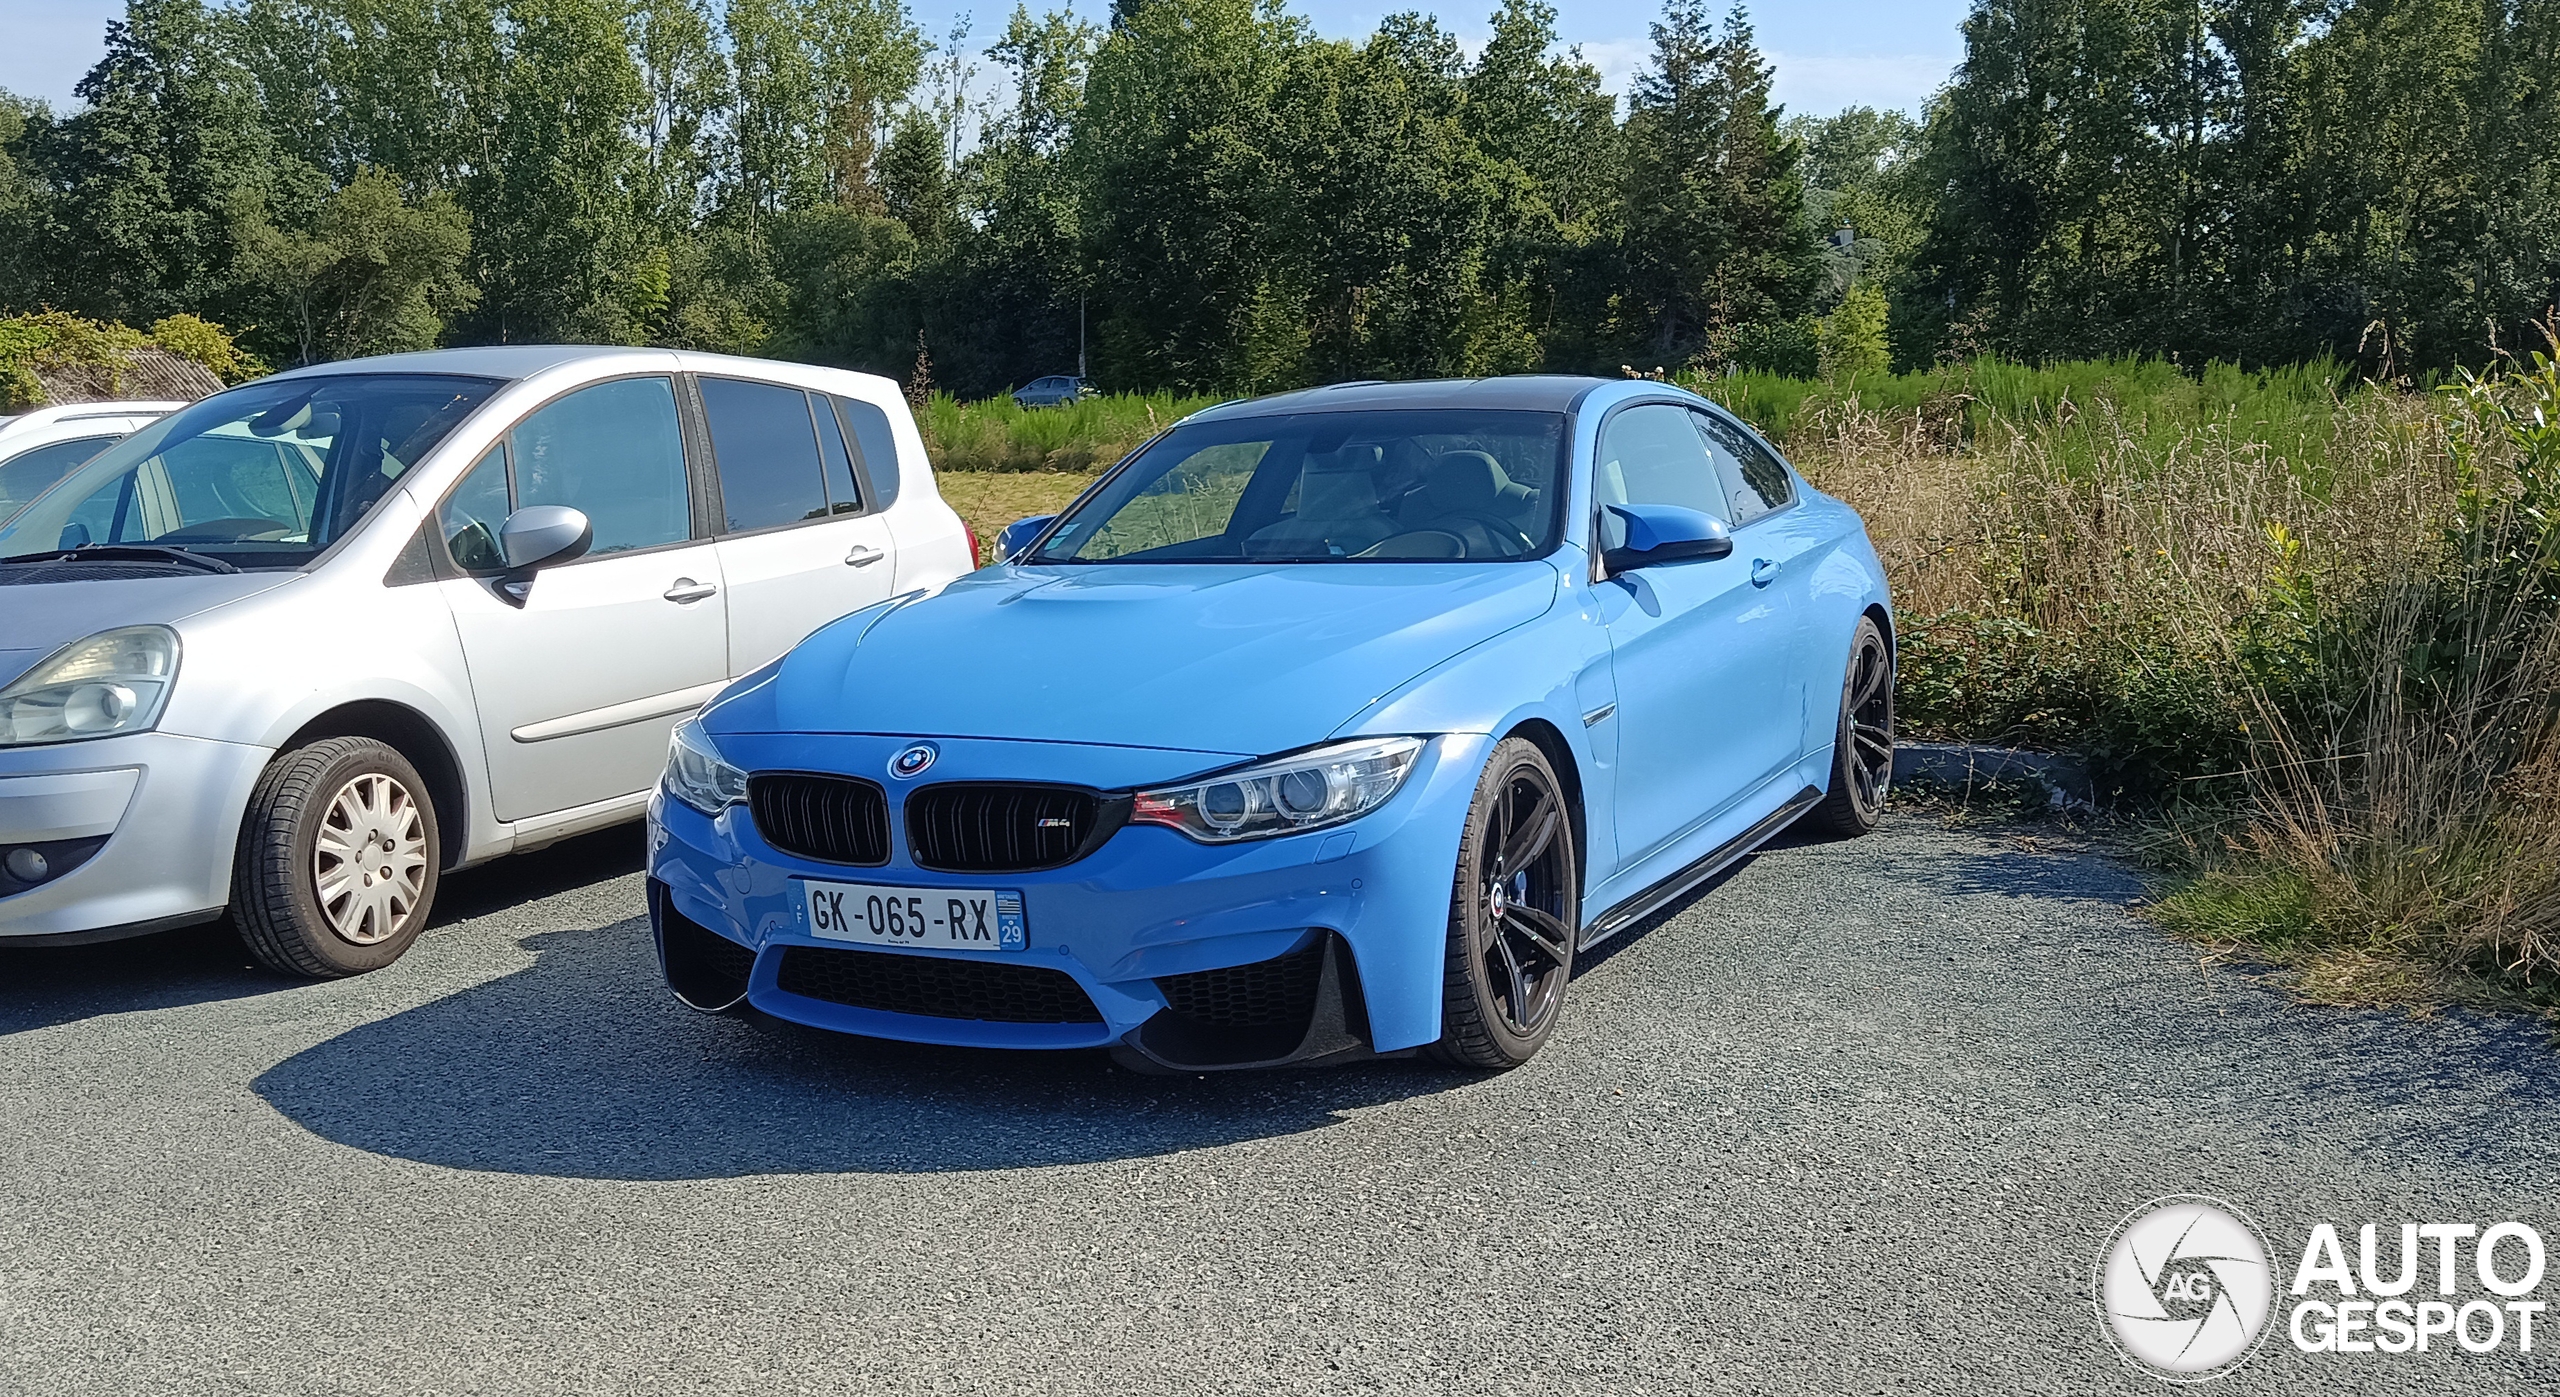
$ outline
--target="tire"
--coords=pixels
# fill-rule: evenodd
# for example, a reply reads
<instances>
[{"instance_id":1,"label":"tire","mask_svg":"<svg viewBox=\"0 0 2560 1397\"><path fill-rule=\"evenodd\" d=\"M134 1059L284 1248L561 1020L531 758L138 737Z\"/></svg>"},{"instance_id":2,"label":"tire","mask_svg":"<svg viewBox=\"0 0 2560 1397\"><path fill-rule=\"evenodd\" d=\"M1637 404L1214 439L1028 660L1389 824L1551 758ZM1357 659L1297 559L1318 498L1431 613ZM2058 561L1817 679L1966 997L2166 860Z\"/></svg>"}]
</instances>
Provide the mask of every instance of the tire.
<instances>
[{"instance_id":1,"label":"tire","mask_svg":"<svg viewBox=\"0 0 2560 1397\"><path fill-rule=\"evenodd\" d=\"M341 978L382 968L400 957L421 931L431 912L442 859L436 811L420 773L397 750L368 738L332 738L284 753L268 765L251 797L235 857L232 912L242 940L258 962L279 973L318 979ZM366 836L361 844L337 836L341 830ZM370 866L353 865L359 851Z\"/></svg>"},{"instance_id":2,"label":"tire","mask_svg":"<svg viewBox=\"0 0 2560 1397\"><path fill-rule=\"evenodd\" d=\"M1561 784L1539 747L1514 737L1498 744L1474 795L1457 858L1447 938L1441 1039L1429 1049L1432 1059L1447 1065L1480 1070L1507 1070L1531 1059L1559 1022L1580 931L1578 875L1569 809Z\"/></svg>"},{"instance_id":3,"label":"tire","mask_svg":"<svg viewBox=\"0 0 2560 1397\"><path fill-rule=\"evenodd\" d=\"M1828 793L1812 814L1817 825L1840 837L1856 837L1870 832L1880 823L1891 778L1894 740L1894 657L1873 617L1862 615L1852 639L1834 745L1835 754Z\"/></svg>"}]
</instances>

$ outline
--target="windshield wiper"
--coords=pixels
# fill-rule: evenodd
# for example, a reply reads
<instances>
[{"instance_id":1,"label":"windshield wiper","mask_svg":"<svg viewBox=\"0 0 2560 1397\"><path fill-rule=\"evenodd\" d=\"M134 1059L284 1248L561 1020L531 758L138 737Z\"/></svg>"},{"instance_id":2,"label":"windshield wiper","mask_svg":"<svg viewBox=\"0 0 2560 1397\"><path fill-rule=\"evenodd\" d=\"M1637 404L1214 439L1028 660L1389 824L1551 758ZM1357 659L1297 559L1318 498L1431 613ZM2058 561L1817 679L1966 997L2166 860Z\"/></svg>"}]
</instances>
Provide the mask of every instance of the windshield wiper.
<instances>
[{"instance_id":1,"label":"windshield wiper","mask_svg":"<svg viewBox=\"0 0 2560 1397\"><path fill-rule=\"evenodd\" d=\"M177 548L153 545L85 544L72 549L59 549L40 553L0 558L0 564L15 564L74 561L140 561L172 563L212 574L238 574L241 570L226 560Z\"/></svg>"}]
</instances>

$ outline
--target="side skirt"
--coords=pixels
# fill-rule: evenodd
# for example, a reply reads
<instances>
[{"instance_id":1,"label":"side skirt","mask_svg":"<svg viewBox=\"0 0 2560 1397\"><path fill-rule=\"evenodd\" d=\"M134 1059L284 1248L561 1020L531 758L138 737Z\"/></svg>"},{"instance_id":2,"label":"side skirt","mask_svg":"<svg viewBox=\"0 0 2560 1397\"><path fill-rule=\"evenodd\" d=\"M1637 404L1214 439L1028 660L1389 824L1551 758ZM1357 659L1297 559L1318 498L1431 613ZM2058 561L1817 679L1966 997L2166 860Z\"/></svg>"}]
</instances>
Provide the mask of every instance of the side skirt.
<instances>
[{"instance_id":1,"label":"side skirt","mask_svg":"<svg viewBox=\"0 0 2560 1397\"><path fill-rule=\"evenodd\" d=\"M1584 951L1633 925L1707 881L1742 859L1821 801L1823 792L1808 785L1769 815L1699 859L1619 903L1594 919L1576 948Z\"/></svg>"}]
</instances>

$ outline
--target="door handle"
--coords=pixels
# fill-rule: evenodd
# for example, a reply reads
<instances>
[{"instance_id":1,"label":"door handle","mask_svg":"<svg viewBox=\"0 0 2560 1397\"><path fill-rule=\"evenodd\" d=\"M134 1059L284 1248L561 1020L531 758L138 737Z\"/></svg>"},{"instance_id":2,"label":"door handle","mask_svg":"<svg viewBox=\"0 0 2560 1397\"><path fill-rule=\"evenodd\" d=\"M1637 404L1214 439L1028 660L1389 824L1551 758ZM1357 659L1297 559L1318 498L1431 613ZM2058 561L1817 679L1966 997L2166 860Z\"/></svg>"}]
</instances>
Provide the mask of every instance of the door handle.
<instances>
[{"instance_id":1,"label":"door handle","mask_svg":"<svg viewBox=\"0 0 2560 1397\"><path fill-rule=\"evenodd\" d=\"M1779 569L1778 562L1766 559L1755 559L1750 574L1751 583L1758 587L1765 587L1774 581Z\"/></svg>"},{"instance_id":2,"label":"door handle","mask_svg":"<svg viewBox=\"0 0 2560 1397\"><path fill-rule=\"evenodd\" d=\"M884 552L866 545L856 544L843 560L847 565L857 567L866 567L881 560L886 556Z\"/></svg>"},{"instance_id":3,"label":"door handle","mask_svg":"<svg viewBox=\"0 0 2560 1397\"><path fill-rule=\"evenodd\" d=\"M683 604L699 601L715 594L718 589L714 584L697 582L689 577L679 577L662 596L668 601Z\"/></svg>"}]
</instances>

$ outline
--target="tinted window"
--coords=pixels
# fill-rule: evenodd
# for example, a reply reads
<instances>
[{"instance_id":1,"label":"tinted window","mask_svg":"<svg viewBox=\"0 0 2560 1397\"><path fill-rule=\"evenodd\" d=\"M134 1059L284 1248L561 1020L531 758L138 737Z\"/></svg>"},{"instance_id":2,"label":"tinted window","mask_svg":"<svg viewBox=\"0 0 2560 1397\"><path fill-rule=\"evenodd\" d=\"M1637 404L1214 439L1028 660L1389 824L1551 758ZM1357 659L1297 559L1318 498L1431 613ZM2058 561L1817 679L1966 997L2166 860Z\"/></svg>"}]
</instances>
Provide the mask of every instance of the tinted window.
<instances>
[{"instance_id":1,"label":"tinted window","mask_svg":"<svg viewBox=\"0 0 2560 1397\"><path fill-rule=\"evenodd\" d=\"M29 501L116 440L115 436L99 436L51 443L28 450L0 463L0 523Z\"/></svg>"},{"instance_id":2,"label":"tinted window","mask_svg":"<svg viewBox=\"0 0 2560 1397\"><path fill-rule=\"evenodd\" d=\"M834 398L833 402L851 435L851 442L873 492L872 508L886 508L894 502L898 489L898 455L893 432L887 414L873 404L858 399Z\"/></svg>"},{"instance_id":3,"label":"tinted window","mask_svg":"<svg viewBox=\"0 0 2560 1397\"><path fill-rule=\"evenodd\" d=\"M485 454L439 509L439 529L457 566L477 572L503 569L504 559L497 539L500 529L511 510L506 448L502 442Z\"/></svg>"},{"instance_id":4,"label":"tinted window","mask_svg":"<svg viewBox=\"0 0 2560 1397\"><path fill-rule=\"evenodd\" d=\"M1792 500L1793 485L1786 469L1752 434L1710 413L1694 414L1710 445L1732 509L1731 522L1741 525L1787 504Z\"/></svg>"},{"instance_id":5,"label":"tinted window","mask_svg":"<svg viewBox=\"0 0 2560 1397\"><path fill-rule=\"evenodd\" d=\"M794 388L729 379L705 378L699 383L718 468L727 532L744 532L825 516L829 502L821 473L817 438L806 393Z\"/></svg>"},{"instance_id":6,"label":"tinted window","mask_svg":"<svg viewBox=\"0 0 2560 1397\"><path fill-rule=\"evenodd\" d=\"M501 385L493 380L441 375L335 374L266 380L214 395L144 428L75 469L57 490L0 529L0 556L83 543L154 543L218 555L242 566L298 566L353 529L408 471Z\"/></svg>"},{"instance_id":7,"label":"tinted window","mask_svg":"<svg viewBox=\"0 0 2560 1397\"><path fill-rule=\"evenodd\" d=\"M828 401L822 395L811 399L818 428L828 496L832 512L842 514L858 512L861 508L861 496L852 471L849 450L840 422Z\"/></svg>"},{"instance_id":8,"label":"tinted window","mask_svg":"<svg viewBox=\"0 0 2560 1397\"><path fill-rule=\"evenodd\" d=\"M1594 475L1594 494L1597 504L1666 504L1700 511L1722 520L1730 517L1721 478L1688 409L1668 404L1644 404L1623 410L1608 420L1601 435ZM1623 521L1603 508L1599 515L1603 549L1623 546Z\"/></svg>"},{"instance_id":9,"label":"tinted window","mask_svg":"<svg viewBox=\"0 0 2560 1397\"><path fill-rule=\"evenodd\" d=\"M593 524L593 553L600 554L679 542L691 535L691 510L671 380L652 377L613 381L580 390L543 407L521 422L512 433L515 501L518 507L540 504L566 505L584 512Z\"/></svg>"},{"instance_id":10,"label":"tinted window","mask_svg":"<svg viewBox=\"0 0 2560 1397\"><path fill-rule=\"evenodd\" d=\"M1564 421L1555 413L1449 409L1299 413L1208 422L1176 428L1135 458L1057 527L1035 561L1426 561L1493 560L1534 556L1553 544Z\"/></svg>"}]
</instances>

